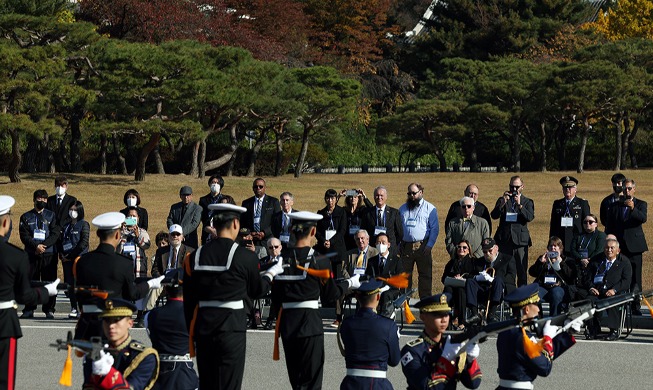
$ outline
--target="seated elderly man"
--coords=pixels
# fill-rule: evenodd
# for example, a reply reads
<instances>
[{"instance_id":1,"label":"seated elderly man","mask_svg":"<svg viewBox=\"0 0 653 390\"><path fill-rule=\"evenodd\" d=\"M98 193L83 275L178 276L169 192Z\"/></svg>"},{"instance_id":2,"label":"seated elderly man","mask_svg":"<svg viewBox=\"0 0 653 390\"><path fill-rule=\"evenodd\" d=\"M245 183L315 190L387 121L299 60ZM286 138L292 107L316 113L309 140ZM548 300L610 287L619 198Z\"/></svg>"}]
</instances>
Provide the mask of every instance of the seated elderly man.
<instances>
[{"instance_id":1,"label":"seated elderly man","mask_svg":"<svg viewBox=\"0 0 653 390\"><path fill-rule=\"evenodd\" d=\"M280 261L282 261L281 251L282 247L282 243L279 238L272 237L267 242L266 248L268 255L260 260L261 271ZM272 330L274 327L274 323L277 317L279 309L279 303L274 300L270 300L270 311L264 326L263 329L268 330Z\"/></svg>"},{"instance_id":2,"label":"seated elderly man","mask_svg":"<svg viewBox=\"0 0 653 390\"><path fill-rule=\"evenodd\" d=\"M462 212L462 217L453 219L446 225L446 235L445 242L447 251L452 258L456 253L456 245L460 242L464 240L468 242L470 246L470 254L472 257L481 258L482 256L481 242L484 237L490 237L490 231L486 220L473 214L475 206L474 199L466 196L460 200L460 205Z\"/></svg>"},{"instance_id":3,"label":"seated elderly man","mask_svg":"<svg viewBox=\"0 0 653 390\"><path fill-rule=\"evenodd\" d=\"M489 308L486 314L486 321L492 322L497 320L496 314L496 309L501 303L505 295L509 294L516 289L517 266L514 257L504 253L500 253L497 245L494 239L490 238L485 238L482 242L482 250L485 257L476 261L476 276L467 280L465 288L466 288L467 304L471 311L471 316L466 322L473 324L481 321L478 311L478 305L482 302L489 301Z\"/></svg>"}]
</instances>

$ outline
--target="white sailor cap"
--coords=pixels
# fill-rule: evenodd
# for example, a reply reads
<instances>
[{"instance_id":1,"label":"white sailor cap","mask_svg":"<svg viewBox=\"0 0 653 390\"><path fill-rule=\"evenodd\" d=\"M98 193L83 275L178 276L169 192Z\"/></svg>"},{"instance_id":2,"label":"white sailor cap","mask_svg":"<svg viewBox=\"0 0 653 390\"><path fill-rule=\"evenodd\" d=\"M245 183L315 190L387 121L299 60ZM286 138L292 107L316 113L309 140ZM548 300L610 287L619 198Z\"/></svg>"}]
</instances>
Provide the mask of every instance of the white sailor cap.
<instances>
[{"instance_id":1,"label":"white sailor cap","mask_svg":"<svg viewBox=\"0 0 653 390\"><path fill-rule=\"evenodd\" d=\"M15 203L15 199L13 197L6 195L0 195L0 216L3 215L8 214Z\"/></svg>"},{"instance_id":2,"label":"white sailor cap","mask_svg":"<svg viewBox=\"0 0 653 390\"><path fill-rule=\"evenodd\" d=\"M169 227L169 233L171 234L175 232L183 235L183 229L180 225L176 224L174 224Z\"/></svg>"},{"instance_id":3,"label":"white sailor cap","mask_svg":"<svg viewBox=\"0 0 653 390\"><path fill-rule=\"evenodd\" d=\"M220 212L230 212L243 213L247 211L247 209L243 207L238 206L227 203L215 203L217 204L212 204L208 205L208 208L215 211Z\"/></svg>"},{"instance_id":4,"label":"white sailor cap","mask_svg":"<svg viewBox=\"0 0 653 390\"><path fill-rule=\"evenodd\" d=\"M92 224L99 230L114 230L120 228L125 221L125 215L119 212L109 212L97 216L92 220Z\"/></svg>"},{"instance_id":5,"label":"white sailor cap","mask_svg":"<svg viewBox=\"0 0 653 390\"><path fill-rule=\"evenodd\" d=\"M306 211L298 211L300 212L289 213L288 216L293 223L308 222L315 222L323 219L323 215L315 213Z\"/></svg>"}]
</instances>

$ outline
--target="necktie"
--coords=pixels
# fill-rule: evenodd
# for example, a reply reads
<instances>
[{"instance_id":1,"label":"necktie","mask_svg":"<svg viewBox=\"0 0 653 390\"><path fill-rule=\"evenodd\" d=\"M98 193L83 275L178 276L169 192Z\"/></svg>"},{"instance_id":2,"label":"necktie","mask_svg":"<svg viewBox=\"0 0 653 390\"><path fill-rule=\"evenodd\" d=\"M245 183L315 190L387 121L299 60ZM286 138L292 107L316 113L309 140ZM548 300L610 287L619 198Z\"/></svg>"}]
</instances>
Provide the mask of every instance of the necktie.
<instances>
[{"instance_id":1,"label":"necktie","mask_svg":"<svg viewBox=\"0 0 653 390\"><path fill-rule=\"evenodd\" d=\"M255 199L255 211L254 215L255 221L259 221L254 223L254 230L257 232L261 231L260 230L260 222L261 210L260 199Z\"/></svg>"},{"instance_id":2,"label":"necktie","mask_svg":"<svg viewBox=\"0 0 653 390\"><path fill-rule=\"evenodd\" d=\"M57 207L61 206L61 204L62 198L58 197L57 200Z\"/></svg>"},{"instance_id":3,"label":"necktie","mask_svg":"<svg viewBox=\"0 0 653 390\"><path fill-rule=\"evenodd\" d=\"M177 262L178 250L175 246L175 248L173 248L173 253L171 261L171 264L169 265L169 269L173 268L177 268Z\"/></svg>"},{"instance_id":4,"label":"necktie","mask_svg":"<svg viewBox=\"0 0 653 390\"><path fill-rule=\"evenodd\" d=\"M379 258L379 273L382 272L383 266L384 268L385 261L385 257L381 256Z\"/></svg>"},{"instance_id":5,"label":"necktie","mask_svg":"<svg viewBox=\"0 0 653 390\"><path fill-rule=\"evenodd\" d=\"M623 214L623 218L626 219L628 215L628 213L629 207L625 206L627 207L624 207Z\"/></svg>"},{"instance_id":6,"label":"necktie","mask_svg":"<svg viewBox=\"0 0 653 390\"><path fill-rule=\"evenodd\" d=\"M377 225L381 226L381 225L383 222L383 217L381 209L377 209Z\"/></svg>"},{"instance_id":7,"label":"necktie","mask_svg":"<svg viewBox=\"0 0 653 390\"><path fill-rule=\"evenodd\" d=\"M182 207L181 218L182 222L185 215L187 209L187 205L184 204Z\"/></svg>"},{"instance_id":8,"label":"necktie","mask_svg":"<svg viewBox=\"0 0 653 390\"><path fill-rule=\"evenodd\" d=\"M612 263L611 261L607 261L606 264L606 273L611 267Z\"/></svg>"},{"instance_id":9,"label":"necktie","mask_svg":"<svg viewBox=\"0 0 653 390\"><path fill-rule=\"evenodd\" d=\"M358 257L357 259L356 268L361 268L363 267L364 257L364 252L360 252Z\"/></svg>"}]
</instances>

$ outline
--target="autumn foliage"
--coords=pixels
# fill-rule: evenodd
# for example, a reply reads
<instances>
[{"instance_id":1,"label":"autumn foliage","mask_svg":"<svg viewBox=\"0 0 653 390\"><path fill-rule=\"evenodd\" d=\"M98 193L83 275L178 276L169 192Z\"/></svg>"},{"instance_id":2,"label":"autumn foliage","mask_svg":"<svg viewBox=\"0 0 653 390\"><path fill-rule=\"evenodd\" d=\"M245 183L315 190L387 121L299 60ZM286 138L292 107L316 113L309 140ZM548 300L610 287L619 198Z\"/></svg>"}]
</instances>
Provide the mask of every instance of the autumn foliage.
<instances>
[{"instance_id":1,"label":"autumn foliage","mask_svg":"<svg viewBox=\"0 0 653 390\"><path fill-rule=\"evenodd\" d=\"M638 38L653 39L653 1L645 0L619 0L615 8L609 10L606 14L600 13L596 22L589 25L608 39L614 41L630 38Z\"/></svg>"}]
</instances>

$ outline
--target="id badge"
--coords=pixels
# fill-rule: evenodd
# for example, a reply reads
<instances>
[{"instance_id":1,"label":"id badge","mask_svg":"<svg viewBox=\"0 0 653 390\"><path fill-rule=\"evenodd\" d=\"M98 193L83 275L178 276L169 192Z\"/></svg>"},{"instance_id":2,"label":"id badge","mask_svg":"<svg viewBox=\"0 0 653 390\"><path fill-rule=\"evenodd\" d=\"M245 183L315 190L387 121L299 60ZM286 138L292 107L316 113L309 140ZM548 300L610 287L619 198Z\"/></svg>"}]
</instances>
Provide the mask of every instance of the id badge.
<instances>
[{"instance_id":1,"label":"id badge","mask_svg":"<svg viewBox=\"0 0 653 390\"><path fill-rule=\"evenodd\" d=\"M281 234L279 238L279 240L283 243L288 243L290 239L290 235L288 234Z\"/></svg>"},{"instance_id":2,"label":"id badge","mask_svg":"<svg viewBox=\"0 0 653 390\"><path fill-rule=\"evenodd\" d=\"M387 230L386 227L382 226L376 226L374 231L374 235L376 236L382 233L384 233L385 234Z\"/></svg>"},{"instance_id":3,"label":"id badge","mask_svg":"<svg viewBox=\"0 0 653 390\"><path fill-rule=\"evenodd\" d=\"M260 217L254 217L254 224L260 224Z\"/></svg>"},{"instance_id":4,"label":"id badge","mask_svg":"<svg viewBox=\"0 0 653 390\"><path fill-rule=\"evenodd\" d=\"M69 250L73 249L73 246L71 242L64 242L63 245L63 251L66 252L71 251Z\"/></svg>"},{"instance_id":5,"label":"id badge","mask_svg":"<svg viewBox=\"0 0 653 390\"><path fill-rule=\"evenodd\" d=\"M506 222L517 222L517 218L518 214L513 212L507 212L506 215Z\"/></svg>"},{"instance_id":6,"label":"id badge","mask_svg":"<svg viewBox=\"0 0 653 390\"><path fill-rule=\"evenodd\" d=\"M360 226L356 225L351 225L349 228L349 234L352 235L356 234L360 229Z\"/></svg>"},{"instance_id":7,"label":"id badge","mask_svg":"<svg viewBox=\"0 0 653 390\"><path fill-rule=\"evenodd\" d=\"M40 240L42 241L46 239L46 235L45 230L41 229L35 229L33 235L33 239L36 240Z\"/></svg>"},{"instance_id":8,"label":"id badge","mask_svg":"<svg viewBox=\"0 0 653 390\"><path fill-rule=\"evenodd\" d=\"M561 220L561 227L572 227L573 225L573 218L569 217L562 217Z\"/></svg>"},{"instance_id":9,"label":"id badge","mask_svg":"<svg viewBox=\"0 0 653 390\"><path fill-rule=\"evenodd\" d=\"M409 227L415 227L417 224L417 222L415 218L408 218L410 219L406 220L406 226Z\"/></svg>"},{"instance_id":10,"label":"id badge","mask_svg":"<svg viewBox=\"0 0 653 390\"><path fill-rule=\"evenodd\" d=\"M582 249L577 252L580 254L581 258L588 258L588 250L586 249Z\"/></svg>"},{"instance_id":11,"label":"id badge","mask_svg":"<svg viewBox=\"0 0 653 390\"><path fill-rule=\"evenodd\" d=\"M593 282L595 285L602 284L604 276L602 275L596 275L594 278Z\"/></svg>"},{"instance_id":12,"label":"id badge","mask_svg":"<svg viewBox=\"0 0 653 390\"><path fill-rule=\"evenodd\" d=\"M325 235L325 240L330 240L335 236L336 232L336 230L326 230Z\"/></svg>"},{"instance_id":13,"label":"id badge","mask_svg":"<svg viewBox=\"0 0 653 390\"><path fill-rule=\"evenodd\" d=\"M555 284L557 282L557 278L554 276L545 276L544 281L545 284Z\"/></svg>"},{"instance_id":14,"label":"id badge","mask_svg":"<svg viewBox=\"0 0 653 390\"><path fill-rule=\"evenodd\" d=\"M355 268L354 271L354 275L364 275L365 273L365 268Z\"/></svg>"},{"instance_id":15,"label":"id badge","mask_svg":"<svg viewBox=\"0 0 653 390\"><path fill-rule=\"evenodd\" d=\"M136 249L135 245L132 243L125 243L123 247L123 252L128 254L132 254L135 253Z\"/></svg>"}]
</instances>

